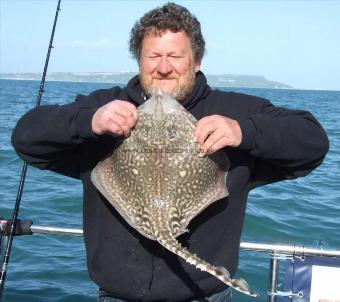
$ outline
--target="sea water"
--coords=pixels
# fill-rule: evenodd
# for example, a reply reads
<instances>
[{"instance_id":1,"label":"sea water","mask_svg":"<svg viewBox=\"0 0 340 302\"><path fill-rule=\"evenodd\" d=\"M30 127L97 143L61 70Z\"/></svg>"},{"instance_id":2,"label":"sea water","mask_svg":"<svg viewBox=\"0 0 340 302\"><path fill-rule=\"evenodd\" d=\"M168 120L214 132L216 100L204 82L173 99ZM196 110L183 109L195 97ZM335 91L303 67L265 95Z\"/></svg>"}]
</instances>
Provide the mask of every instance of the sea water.
<instances>
[{"instance_id":1,"label":"sea water","mask_svg":"<svg viewBox=\"0 0 340 302\"><path fill-rule=\"evenodd\" d=\"M322 165L306 177L291 181L286 181L258 188L250 193L248 202L247 213L241 241L258 242L276 244L303 245L316 248L322 241L324 248L340 249L340 91L279 90L275 89L223 89L231 90L255 95L269 99L277 106L309 110L322 124L326 130L330 140L330 150ZM35 234L31 236L15 237L6 282L4 301L16 302L43 301L96 301L98 288L88 277L86 266L86 256L82 237L55 236ZM42 171L29 167L21 204L19 218L33 221L35 225L82 228L82 190L80 182L48 171ZM10 142L11 133L18 119L27 111L34 107L39 86L39 81L0 80L0 217L11 218L23 162L18 158ZM261 297L256 300L234 292L234 302L266 301L269 259L268 254L242 251L240 256L239 275L246 279L252 289L261 292ZM63 104L72 102L78 93L87 94L95 89L111 87L111 84L56 82L46 82L42 104Z\"/></svg>"}]
</instances>

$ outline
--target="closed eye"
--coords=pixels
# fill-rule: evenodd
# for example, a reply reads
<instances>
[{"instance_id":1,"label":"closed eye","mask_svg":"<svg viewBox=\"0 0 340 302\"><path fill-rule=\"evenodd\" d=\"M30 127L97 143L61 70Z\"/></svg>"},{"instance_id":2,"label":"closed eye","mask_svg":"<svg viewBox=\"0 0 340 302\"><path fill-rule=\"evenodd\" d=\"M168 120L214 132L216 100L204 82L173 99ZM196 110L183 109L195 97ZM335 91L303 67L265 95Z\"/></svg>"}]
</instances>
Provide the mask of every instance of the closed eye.
<instances>
[{"instance_id":1,"label":"closed eye","mask_svg":"<svg viewBox=\"0 0 340 302\"><path fill-rule=\"evenodd\" d=\"M178 55L171 55L170 58L171 59L175 61L181 60L185 57Z\"/></svg>"},{"instance_id":2,"label":"closed eye","mask_svg":"<svg viewBox=\"0 0 340 302\"><path fill-rule=\"evenodd\" d=\"M149 59L156 59L161 57L158 55L148 55L150 56L145 56Z\"/></svg>"}]
</instances>

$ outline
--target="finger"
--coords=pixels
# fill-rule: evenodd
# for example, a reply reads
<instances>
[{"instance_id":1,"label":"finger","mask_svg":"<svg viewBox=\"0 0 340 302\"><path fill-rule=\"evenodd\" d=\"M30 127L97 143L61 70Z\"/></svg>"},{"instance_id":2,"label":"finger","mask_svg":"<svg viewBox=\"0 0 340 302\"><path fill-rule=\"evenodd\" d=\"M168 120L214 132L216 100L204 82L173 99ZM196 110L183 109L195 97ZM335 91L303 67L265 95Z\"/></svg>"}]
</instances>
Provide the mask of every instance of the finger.
<instances>
[{"instance_id":1,"label":"finger","mask_svg":"<svg viewBox=\"0 0 340 302\"><path fill-rule=\"evenodd\" d=\"M207 136L207 133L214 131L214 127L212 126L213 122L214 124L215 118L214 116L206 116L199 120L196 126L194 137L195 142L196 142L200 145L202 145L204 142Z\"/></svg>"},{"instance_id":2,"label":"finger","mask_svg":"<svg viewBox=\"0 0 340 302\"><path fill-rule=\"evenodd\" d=\"M212 149L212 148L216 143L217 142L223 138L224 138L224 141L226 141L223 130L221 128L217 128L215 131L208 136L203 145L201 148L201 153L205 154L210 152Z\"/></svg>"},{"instance_id":3,"label":"finger","mask_svg":"<svg viewBox=\"0 0 340 302\"><path fill-rule=\"evenodd\" d=\"M113 111L110 115L108 121L109 123L113 122L120 126L124 125L128 125L127 118L123 115L117 111Z\"/></svg>"},{"instance_id":4,"label":"finger","mask_svg":"<svg viewBox=\"0 0 340 302\"><path fill-rule=\"evenodd\" d=\"M117 124L113 121L109 121L111 122L108 122L107 127L106 126L107 130L106 132L109 133L119 136L123 135L124 133L123 129Z\"/></svg>"},{"instance_id":5,"label":"finger","mask_svg":"<svg viewBox=\"0 0 340 302\"><path fill-rule=\"evenodd\" d=\"M206 140L217 128L217 126L215 122L212 121L208 123L204 125L206 126L200 128L197 132L196 137L196 141L199 145L202 148Z\"/></svg>"},{"instance_id":6,"label":"finger","mask_svg":"<svg viewBox=\"0 0 340 302\"><path fill-rule=\"evenodd\" d=\"M132 129L128 124L120 124L119 126L121 127L123 131L123 135L126 137L129 137L131 133Z\"/></svg>"},{"instance_id":7,"label":"finger","mask_svg":"<svg viewBox=\"0 0 340 302\"><path fill-rule=\"evenodd\" d=\"M125 137L129 136L131 132L131 129L135 126L137 119L136 121L135 115L132 111L136 108L131 104L130 105L132 106L123 105L123 103L129 103L125 102L117 101L114 105L113 111L111 114L110 119L115 123L120 126L122 130Z\"/></svg>"},{"instance_id":8,"label":"finger","mask_svg":"<svg viewBox=\"0 0 340 302\"><path fill-rule=\"evenodd\" d=\"M129 135L130 129L134 127L137 121L138 117L138 111L134 105L125 101L115 100L99 108L95 113L92 119L92 131L97 134L101 135L106 132L111 132L114 134L122 134ZM112 121L119 126L122 126L123 128L119 130L116 126L111 125ZM125 126L127 125L129 129Z\"/></svg>"},{"instance_id":9,"label":"finger","mask_svg":"<svg viewBox=\"0 0 340 302\"><path fill-rule=\"evenodd\" d=\"M123 108L116 108L112 113L111 119L116 122L120 125L125 125L129 127L129 128L133 128L135 125L135 120L132 112Z\"/></svg>"},{"instance_id":10,"label":"finger","mask_svg":"<svg viewBox=\"0 0 340 302\"><path fill-rule=\"evenodd\" d=\"M204 128L205 123L210 120L210 116L205 116L207 117L204 117L199 120L198 121L196 125L194 136L196 142L198 139L199 134L202 128Z\"/></svg>"},{"instance_id":11,"label":"finger","mask_svg":"<svg viewBox=\"0 0 340 302\"><path fill-rule=\"evenodd\" d=\"M206 154L212 154L221 149L227 146L229 144L226 144L226 138L224 137L222 137L217 141L208 149Z\"/></svg>"},{"instance_id":12,"label":"finger","mask_svg":"<svg viewBox=\"0 0 340 302\"><path fill-rule=\"evenodd\" d=\"M136 123L138 119L138 111L136 107L136 106L129 102L125 101L120 101L120 104L126 109L126 113L128 117L133 119L134 123Z\"/></svg>"},{"instance_id":13,"label":"finger","mask_svg":"<svg viewBox=\"0 0 340 302\"><path fill-rule=\"evenodd\" d=\"M119 126L122 131L121 136L122 134L126 137L128 137L130 135L132 127L130 125L127 121L128 120L121 115L116 113L109 119L108 124L110 126L113 124L117 124L115 125Z\"/></svg>"},{"instance_id":14,"label":"finger","mask_svg":"<svg viewBox=\"0 0 340 302\"><path fill-rule=\"evenodd\" d=\"M116 100L113 102L116 102L121 103L119 104L126 108L132 110L136 109L136 106L133 104L127 101L120 100Z\"/></svg>"}]
</instances>

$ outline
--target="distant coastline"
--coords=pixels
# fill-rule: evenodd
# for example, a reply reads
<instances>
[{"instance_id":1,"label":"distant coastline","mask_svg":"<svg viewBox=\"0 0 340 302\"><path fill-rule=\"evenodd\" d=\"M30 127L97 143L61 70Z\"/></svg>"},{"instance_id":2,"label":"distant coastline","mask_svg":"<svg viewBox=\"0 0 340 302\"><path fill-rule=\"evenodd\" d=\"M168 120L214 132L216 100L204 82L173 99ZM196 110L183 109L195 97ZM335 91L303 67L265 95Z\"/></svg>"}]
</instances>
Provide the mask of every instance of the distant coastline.
<instances>
[{"instance_id":1,"label":"distant coastline","mask_svg":"<svg viewBox=\"0 0 340 302\"><path fill-rule=\"evenodd\" d=\"M283 83L268 80L264 77L255 75L239 75L231 74L215 75L207 74L207 79L210 86L217 87L229 87L252 88L292 89L293 87ZM138 72L63 72L51 72L46 77L47 81L83 82L102 83L118 83L125 84ZM41 80L41 73L0 73L0 79L17 80Z\"/></svg>"}]
</instances>

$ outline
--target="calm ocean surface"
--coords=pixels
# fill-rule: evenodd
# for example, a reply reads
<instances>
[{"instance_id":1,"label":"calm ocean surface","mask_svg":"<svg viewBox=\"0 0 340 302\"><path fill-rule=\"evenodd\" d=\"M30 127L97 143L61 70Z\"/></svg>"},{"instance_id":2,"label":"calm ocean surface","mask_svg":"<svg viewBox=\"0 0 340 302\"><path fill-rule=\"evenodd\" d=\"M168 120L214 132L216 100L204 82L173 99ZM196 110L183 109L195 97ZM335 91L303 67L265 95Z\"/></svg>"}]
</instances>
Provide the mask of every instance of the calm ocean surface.
<instances>
[{"instance_id":1,"label":"calm ocean surface","mask_svg":"<svg viewBox=\"0 0 340 302\"><path fill-rule=\"evenodd\" d=\"M322 166L306 177L293 181L288 181L259 188L253 191L249 198L246 221L242 237L243 241L305 245L311 247L316 247L317 242L323 240L325 248L340 249L340 92L331 91L282 90L260 89L232 89L234 90L256 95L270 99L275 105L309 110L316 116L326 129L330 140L330 150ZM6 282L5 301L96 301L97 288L89 279L86 268L85 253L82 237L53 236L37 234L15 238ZM29 167L19 218L31 220L37 225L44 225L82 228L82 190L80 182L49 172ZM11 132L20 116L35 105L39 82L29 81L0 80L0 217L11 218L23 162L16 155L10 143ZM234 293L234 301L266 301L268 259L267 254L242 251L238 275L244 277L254 290L261 292L261 299L253 300L240 294ZM86 94L95 89L112 86L107 84L52 82L46 82L42 104L59 104L71 102L78 93Z\"/></svg>"}]
</instances>

